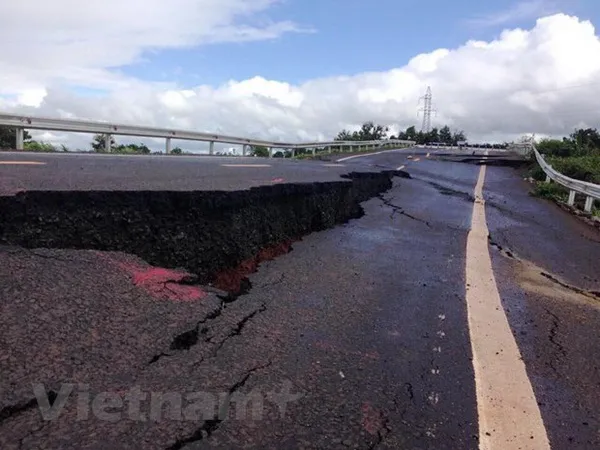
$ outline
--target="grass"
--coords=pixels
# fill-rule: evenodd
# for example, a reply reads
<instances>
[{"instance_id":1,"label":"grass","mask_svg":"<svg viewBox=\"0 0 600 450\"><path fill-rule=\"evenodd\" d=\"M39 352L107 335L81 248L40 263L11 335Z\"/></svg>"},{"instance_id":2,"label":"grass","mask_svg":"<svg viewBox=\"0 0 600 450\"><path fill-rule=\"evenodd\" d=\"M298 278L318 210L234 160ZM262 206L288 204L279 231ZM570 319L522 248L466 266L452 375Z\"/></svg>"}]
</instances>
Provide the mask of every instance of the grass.
<instances>
[{"instance_id":1,"label":"grass","mask_svg":"<svg viewBox=\"0 0 600 450\"><path fill-rule=\"evenodd\" d=\"M568 198L568 190L562 186L556 183L547 183L543 181L538 181L535 186L532 192L532 195L537 197L551 200L565 202Z\"/></svg>"}]
</instances>

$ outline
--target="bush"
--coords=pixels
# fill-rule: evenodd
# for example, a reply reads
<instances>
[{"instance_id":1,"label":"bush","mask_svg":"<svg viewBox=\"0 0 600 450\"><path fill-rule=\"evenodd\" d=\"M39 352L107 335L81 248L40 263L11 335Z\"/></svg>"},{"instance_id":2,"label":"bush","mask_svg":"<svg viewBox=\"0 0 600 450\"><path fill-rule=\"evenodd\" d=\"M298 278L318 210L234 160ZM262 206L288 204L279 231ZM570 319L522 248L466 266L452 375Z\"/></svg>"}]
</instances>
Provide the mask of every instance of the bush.
<instances>
[{"instance_id":1,"label":"bush","mask_svg":"<svg viewBox=\"0 0 600 450\"><path fill-rule=\"evenodd\" d=\"M566 157L575 155L575 146L571 141L551 139L542 139L536 146L539 152L544 155L551 156Z\"/></svg>"},{"instance_id":2,"label":"bush","mask_svg":"<svg viewBox=\"0 0 600 450\"><path fill-rule=\"evenodd\" d=\"M600 156L584 156L580 157L575 157L563 158L553 157L547 158L547 162L557 171L569 177L576 179L593 183L600 184Z\"/></svg>"},{"instance_id":3,"label":"bush","mask_svg":"<svg viewBox=\"0 0 600 450\"><path fill-rule=\"evenodd\" d=\"M250 149L250 156L263 157L268 157L269 155L269 150L267 147L261 146L252 146Z\"/></svg>"},{"instance_id":4,"label":"bush","mask_svg":"<svg viewBox=\"0 0 600 450\"><path fill-rule=\"evenodd\" d=\"M24 150L30 151L43 152L54 152L58 151L56 147L49 143L43 142L44 141L38 142L32 140L24 143Z\"/></svg>"}]
</instances>

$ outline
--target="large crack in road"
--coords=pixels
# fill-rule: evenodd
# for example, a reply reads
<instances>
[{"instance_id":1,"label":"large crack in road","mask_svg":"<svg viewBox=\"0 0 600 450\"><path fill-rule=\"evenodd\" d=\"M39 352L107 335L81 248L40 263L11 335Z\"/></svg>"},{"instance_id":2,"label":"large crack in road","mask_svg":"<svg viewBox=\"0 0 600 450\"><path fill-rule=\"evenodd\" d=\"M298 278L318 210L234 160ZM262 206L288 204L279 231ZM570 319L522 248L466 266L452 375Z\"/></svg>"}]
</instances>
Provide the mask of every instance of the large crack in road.
<instances>
[{"instance_id":1,"label":"large crack in road","mask_svg":"<svg viewBox=\"0 0 600 450\"><path fill-rule=\"evenodd\" d=\"M193 350L194 366L216 357L229 340L239 337L250 323L267 310L267 304L245 305L225 315L226 310L250 291L253 286L248 278L262 262L273 259L292 250L292 243L313 232L327 229L364 215L361 203L391 189L393 176L410 177L405 171L383 171L376 173L350 173L342 181L268 186L241 191L224 192L27 192L0 198L0 243L24 248L40 257L55 257L44 253L57 249L98 250L97 256L130 273L135 286L155 296L171 299L183 293L188 298L198 298L198 292L187 289L202 285L202 290L215 292L214 304L163 345L149 349L148 359L142 360L141 372L160 370L159 361ZM216 430L224 419L220 416L206 421L192 433L179 438L170 448L179 448L208 436ZM38 402L24 399L23 403L8 405L2 411L2 419L9 419L36 406ZM103 253L109 251L135 255L155 267L143 267ZM256 367L229 389L230 394L236 393L261 366ZM157 285L149 283L152 276Z\"/></svg>"},{"instance_id":2,"label":"large crack in road","mask_svg":"<svg viewBox=\"0 0 600 450\"><path fill-rule=\"evenodd\" d=\"M117 251L136 255L154 266L169 268L183 268L196 275L198 284L206 284L217 280L225 289L236 283L234 275L226 273L251 261L249 271L254 270L261 260L277 256L276 251L261 255L264 250L294 241L312 232L326 229L364 215L360 203L391 188L393 176L410 176L404 171L382 171L369 173L350 173L341 181L263 186L241 191L148 192L108 191L47 192L33 191L0 198L0 242L30 248L90 249L104 251Z\"/></svg>"}]
</instances>

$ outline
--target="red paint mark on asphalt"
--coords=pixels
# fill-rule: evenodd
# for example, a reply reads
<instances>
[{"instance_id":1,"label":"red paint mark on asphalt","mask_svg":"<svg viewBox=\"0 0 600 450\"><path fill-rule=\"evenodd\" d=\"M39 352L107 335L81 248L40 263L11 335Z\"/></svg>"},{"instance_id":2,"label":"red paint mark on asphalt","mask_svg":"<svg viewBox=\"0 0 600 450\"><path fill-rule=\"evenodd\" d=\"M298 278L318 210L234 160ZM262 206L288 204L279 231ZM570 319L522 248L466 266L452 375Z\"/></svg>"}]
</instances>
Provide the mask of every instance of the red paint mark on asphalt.
<instances>
[{"instance_id":1,"label":"red paint mark on asphalt","mask_svg":"<svg viewBox=\"0 0 600 450\"><path fill-rule=\"evenodd\" d=\"M198 286L183 284L193 279L193 275L187 272L156 267L123 260L112 255L97 251L92 252L102 258L117 266L128 274L132 280L133 284L143 290L148 294L157 299L175 301L196 301L205 298L208 294Z\"/></svg>"},{"instance_id":2,"label":"red paint mark on asphalt","mask_svg":"<svg viewBox=\"0 0 600 450\"><path fill-rule=\"evenodd\" d=\"M279 244L264 248L254 257L241 262L237 267L230 269L226 269L216 274L214 278L213 285L219 289L236 294L242 292L242 282L249 275L256 272L261 262L272 260L279 256L288 253L291 249L292 244L295 240L288 240Z\"/></svg>"},{"instance_id":3,"label":"red paint mark on asphalt","mask_svg":"<svg viewBox=\"0 0 600 450\"><path fill-rule=\"evenodd\" d=\"M207 296L206 292L196 286L181 284L181 283L191 279L191 274L183 271L177 271L163 268L153 267L145 268L129 263L120 263L119 265L130 274L134 285L142 289L154 297L174 301L194 301L199 300Z\"/></svg>"},{"instance_id":4,"label":"red paint mark on asphalt","mask_svg":"<svg viewBox=\"0 0 600 450\"><path fill-rule=\"evenodd\" d=\"M383 427L383 422L381 413L376 409L369 403L364 403L361 408L362 414L362 418L361 423L363 427L369 434L373 435L377 435Z\"/></svg>"}]
</instances>

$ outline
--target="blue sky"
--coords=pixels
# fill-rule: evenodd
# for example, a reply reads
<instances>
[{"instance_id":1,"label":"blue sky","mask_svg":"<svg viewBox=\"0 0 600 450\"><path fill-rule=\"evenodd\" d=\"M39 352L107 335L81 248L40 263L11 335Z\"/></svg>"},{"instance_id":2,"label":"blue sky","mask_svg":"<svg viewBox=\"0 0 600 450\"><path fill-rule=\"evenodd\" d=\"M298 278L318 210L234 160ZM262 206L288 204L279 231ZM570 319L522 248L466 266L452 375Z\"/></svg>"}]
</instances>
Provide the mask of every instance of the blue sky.
<instances>
[{"instance_id":1,"label":"blue sky","mask_svg":"<svg viewBox=\"0 0 600 450\"><path fill-rule=\"evenodd\" d=\"M419 99L431 85L437 110L436 126L449 125L475 139L502 142L529 134L563 136L576 127L600 125L600 111L589 87L600 86L600 0L308 0L110 0L78 2L71 0L0 1L0 41L20 44L0 46L0 111L15 111L35 115L80 118L198 130L287 141L331 139L342 129L356 129L369 119L397 129L420 123L417 113ZM52 134L43 139L77 146L70 135Z\"/></svg>"},{"instance_id":2,"label":"blue sky","mask_svg":"<svg viewBox=\"0 0 600 450\"><path fill-rule=\"evenodd\" d=\"M241 80L256 76L296 83L311 79L335 75L349 75L370 71L383 71L402 66L413 56L439 48L456 48L471 39L492 41L505 28L531 28L540 15L563 12L596 22L600 17L600 4L595 0L575 0L559 1L537 0L525 1L499 0L476 3L472 0L371 0L286 0L253 18L256 22L292 20L297 24L315 32L299 33L287 33L273 40L238 43L221 43L188 49L166 50L146 54L141 62L121 68L122 73L146 80L176 82L184 88L201 84L218 85L230 79Z\"/></svg>"}]
</instances>

